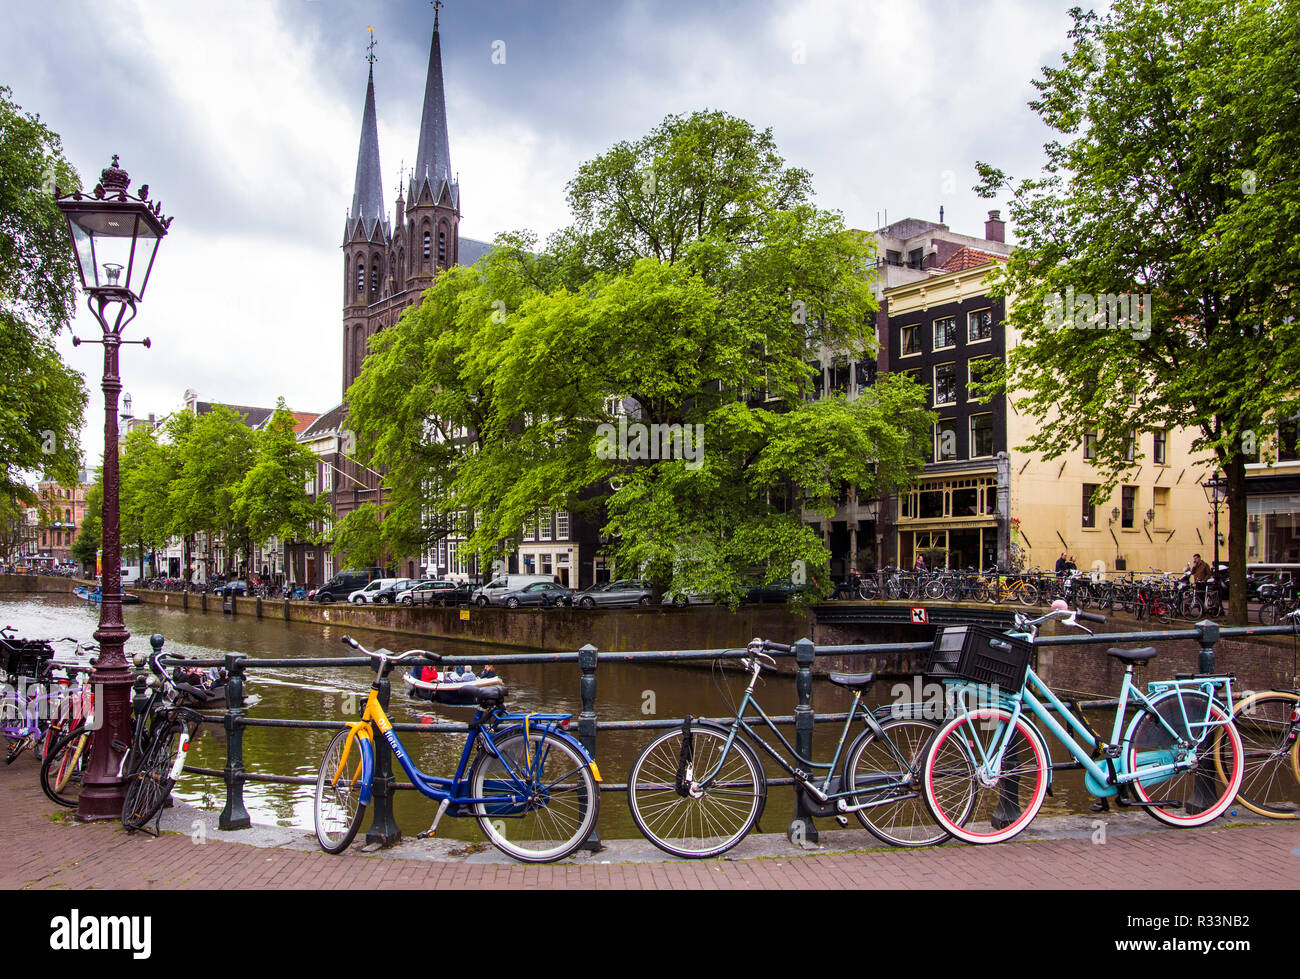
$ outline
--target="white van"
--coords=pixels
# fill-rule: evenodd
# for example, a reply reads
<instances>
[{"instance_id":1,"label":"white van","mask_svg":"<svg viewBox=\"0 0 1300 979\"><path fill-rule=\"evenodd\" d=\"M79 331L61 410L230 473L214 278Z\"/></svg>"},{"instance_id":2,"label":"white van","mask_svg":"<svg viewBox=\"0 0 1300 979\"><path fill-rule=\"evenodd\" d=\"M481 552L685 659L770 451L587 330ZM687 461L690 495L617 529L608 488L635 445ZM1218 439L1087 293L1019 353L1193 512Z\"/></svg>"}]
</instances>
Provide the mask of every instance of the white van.
<instances>
[{"instance_id":1,"label":"white van","mask_svg":"<svg viewBox=\"0 0 1300 979\"><path fill-rule=\"evenodd\" d=\"M379 592L404 579L396 578L383 578L373 580L360 589L356 590L349 594L348 601L354 604L365 604L372 603L375 597Z\"/></svg>"},{"instance_id":2,"label":"white van","mask_svg":"<svg viewBox=\"0 0 1300 979\"><path fill-rule=\"evenodd\" d=\"M524 574L507 574L494 579L473 592L472 601L480 607L502 604L502 597L506 594L520 589L530 584L539 582L554 583L555 579L554 575Z\"/></svg>"}]
</instances>

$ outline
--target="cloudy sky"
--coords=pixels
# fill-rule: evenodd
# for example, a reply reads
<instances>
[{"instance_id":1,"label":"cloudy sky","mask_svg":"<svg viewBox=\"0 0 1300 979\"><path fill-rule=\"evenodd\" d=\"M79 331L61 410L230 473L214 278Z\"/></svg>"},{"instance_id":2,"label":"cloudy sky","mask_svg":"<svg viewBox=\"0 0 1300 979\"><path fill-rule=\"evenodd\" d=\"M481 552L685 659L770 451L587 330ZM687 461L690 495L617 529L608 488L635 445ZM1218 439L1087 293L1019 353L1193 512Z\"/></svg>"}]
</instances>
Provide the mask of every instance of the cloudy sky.
<instances>
[{"instance_id":1,"label":"cloudy sky","mask_svg":"<svg viewBox=\"0 0 1300 979\"><path fill-rule=\"evenodd\" d=\"M206 400L270 406L280 394L297 410L324 411L341 398L341 234L353 187L370 25L378 42L375 72L384 185L395 199L400 165L413 163L433 13L426 0L6 0L0 27L0 84L63 136L66 153L90 188L113 153L175 220L132 333L152 338L153 348L125 347L122 374L137 414L171 412L192 387ZM636 139L669 113L718 108L771 128L786 159L811 170L818 201L863 229L908 216L937 220L941 204L954 231L980 233L989 203L974 197L974 161L984 159L1020 176L1037 169L1047 133L1026 105L1040 66L1059 61L1074 0L795 0L756 2L447 0L441 22L452 162L462 181L462 235L488 240L503 230L530 228L544 235L568 222L563 188L577 167L619 139ZM85 453L96 461L103 446L99 347L73 348L65 337L64 354L92 385ZM97 328L83 312L77 332L96 336Z\"/></svg>"}]
</instances>

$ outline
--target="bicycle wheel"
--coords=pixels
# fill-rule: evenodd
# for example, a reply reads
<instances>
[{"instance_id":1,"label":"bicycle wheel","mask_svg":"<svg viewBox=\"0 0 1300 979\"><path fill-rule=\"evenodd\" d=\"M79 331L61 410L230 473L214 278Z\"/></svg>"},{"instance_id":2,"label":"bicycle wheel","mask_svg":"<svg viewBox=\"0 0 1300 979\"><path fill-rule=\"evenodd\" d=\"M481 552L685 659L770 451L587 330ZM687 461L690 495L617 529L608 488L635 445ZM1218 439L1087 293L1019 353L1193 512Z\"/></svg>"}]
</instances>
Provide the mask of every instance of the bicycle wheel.
<instances>
[{"instance_id":1,"label":"bicycle wheel","mask_svg":"<svg viewBox=\"0 0 1300 979\"><path fill-rule=\"evenodd\" d=\"M1192 827L1203 825L1220 816L1234 800L1241 786L1244 771L1243 744L1228 710L1216 701L1208 705L1208 717L1216 723L1203 729L1197 723L1207 716L1206 695L1186 691L1181 694L1175 689L1152 699L1151 707L1164 721L1163 725L1149 711L1140 713L1129 730L1126 771L1132 774L1145 765L1196 762L1189 767L1132 781L1131 786L1139 801L1160 803L1143 807L1154 819L1174 827Z\"/></svg>"},{"instance_id":2,"label":"bicycle wheel","mask_svg":"<svg viewBox=\"0 0 1300 979\"><path fill-rule=\"evenodd\" d=\"M61 806L74 808L78 806L83 774L88 758L87 749L90 734L82 724L59 738L47 753L41 767L40 780L43 792L52 801Z\"/></svg>"},{"instance_id":3,"label":"bicycle wheel","mask_svg":"<svg viewBox=\"0 0 1300 979\"><path fill-rule=\"evenodd\" d=\"M335 775L340 772L344 748L350 729L338 731L331 740L324 753L318 773L314 798L315 833L319 844L325 852L335 854L343 852L350 846L358 831L364 817L366 806L360 800L363 783L363 752L358 738L351 746L346 768L335 782Z\"/></svg>"},{"instance_id":4,"label":"bicycle wheel","mask_svg":"<svg viewBox=\"0 0 1300 979\"><path fill-rule=\"evenodd\" d=\"M628 799L632 817L641 833L659 849L682 858L703 858L719 855L736 845L750 830L759 817L766 796L766 783L759 763L750 747L737 737L724 761L723 753L728 733L714 727L692 726L690 750L684 755L683 731L674 729L658 736L641 750L631 768L628 780ZM706 789L690 783L716 769L722 762L718 775ZM684 757L689 757L688 771L682 771Z\"/></svg>"},{"instance_id":5,"label":"bicycle wheel","mask_svg":"<svg viewBox=\"0 0 1300 979\"><path fill-rule=\"evenodd\" d=\"M974 844L1000 843L1017 835L1032 822L1044 802L1050 777L1050 759L1039 735L1023 718L1016 719L997 772L992 772L984 759L991 758L1006 734L1011 715L1003 708L977 708L955 718L942 727L931 742L922 766L922 786L925 802L939 826L955 838Z\"/></svg>"},{"instance_id":6,"label":"bicycle wheel","mask_svg":"<svg viewBox=\"0 0 1300 979\"><path fill-rule=\"evenodd\" d=\"M924 596L928 599L937 601L945 598L945 583L942 579L935 578L925 584L924 589ZM955 600L956 590L955 583L952 583L953 597Z\"/></svg>"},{"instance_id":7,"label":"bicycle wheel","mask_svg":"<svg viewBox=\"0 0 1300 979\"><path fill-rule=\"evenodd\" d=\"M862 791L851 798L852 804L870 806L855 813L863 826L884 843L901 847L917 847L938 844L950 839L950 834L936 823L920 795L920 770L928 744L940 724L919 718L899 717L883 722L884 739L868 729L851 747L845 761L845 791Z\"/></svg>"},{"instance_id":8,"label":"bicycle wheel","mask_svg":"<svg viewBox=\"0 0 1300 979\"><path fill-rule=\"evenodd\" d=\"M1023 582L1020 587L1018 597L1021 604L1027 606L1033 606L1038 604L1039 594L1037 587L1031 583Z\"/></svg>"},{"instance_id":9,"label":"bicycle wheel","mask_svg":"<svg viewBox=\"0 0 1300 979\"><path fill-rule=\"evenodd\" d=\"M859 586L859 597L864 600L874 600L878 598L880 594L880 590L879 585L875 578L863 578Z\"/></svg>"},{"instance_id":10,"label":"bicycle wheel","mask_svg":"<svg viewBox=\"0 0 1300 979\"><path fill-rule=\"evenodd\" d=\"M1272 626L1276 624L1278 620L1280 610L1277 601L1267 601L1260 606L1258 614L1258 618L1261 625L1268 626Z\"/></svg>"},{"instance_id":11,"label":"bicycle wheel","mask_svg":"<svg viewBox=\"0 0 1300 979\"><path fill-rule=\"evenodd\" d=\"M167 723L158 731L145 754L143 764L128 781L121 818L123 826L132 831L143 828L163 807L174 784L171 771L176 758L178 741L183 727L178 723Z\"/></svg>"},{"instance_id":12,"label":"bicycle wheel","mask_svg":"<svg viewBox=\"0 0 1300 979\"><path fill-rule=\"evenodd\" d=\"M569 856L588 839L597 822L599 810L599 787L583 754L568 738L551 729L531 730L526 736L522 729L494 741L500 757L480 750L469 775L473 798L494 800L474 805L475 819L491 843L503 852L523 862L550 862Z\"/></svg>"},{"instance_id":13,"label":"bicycle wheel","mask_svg":"<svg viewBox=\"0 0 1300 979\"><path fill-rule=\"evenodd\" d=\"M1233 719L1243 743L1244 773L1237 801L1253 812L1274 819L1300 819L1300 765L1297 761L1297 746L1300 742L1300 732L1294 719L1300 706L1300 695L1289 691L1263 691L1248 695L1234 706ZM1225 768L1220 758L1220 768Z\"/></svg>"}]
</instances>

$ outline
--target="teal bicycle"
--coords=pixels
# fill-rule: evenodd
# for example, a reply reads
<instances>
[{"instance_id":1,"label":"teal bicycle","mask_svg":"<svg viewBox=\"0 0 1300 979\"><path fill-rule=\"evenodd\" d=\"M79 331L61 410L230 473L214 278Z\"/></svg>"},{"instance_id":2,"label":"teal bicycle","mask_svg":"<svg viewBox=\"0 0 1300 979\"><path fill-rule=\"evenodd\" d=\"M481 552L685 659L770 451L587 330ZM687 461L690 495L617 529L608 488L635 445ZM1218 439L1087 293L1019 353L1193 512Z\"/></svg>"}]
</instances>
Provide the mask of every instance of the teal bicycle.
<instances>
[{"instance_id":1,"label":"teal bicycle","mask_svg":"<svg viewBox=\"0 0 1300 979\"><path fill-rule=\"evenodd\" d=\"M1067 609L1061 601L1055 610L1035 620L1017 614L1015 631L1003 634L977 627L945 629L936 640L929 672L947 686L952 713L929 745L922 765L921 784L924 801L940 827L955 838L978 845L1009 840L1031 824L1051 787L1052 766L1040 725L1052 733L1084 769L1086 789L1099 798L1114 797L1119 807L1140 807L1159 821L1175 827L1197 827L1213 821L1231 805L1240 788L1244 770L1243 744L1232 718L1232 676L1222 675L1183 676L1149 684L1145 695L1133 683L1133 669L1156 658L1155 648L1107 650L1126 667L1111 737L1105 740L1054 694L1029 665L1039 625L1053 619L1090 633L1079 621L1105 622L1104 617ZM1125 724L1129 706L1137 710Z\"/></svg>"}]
</instances>

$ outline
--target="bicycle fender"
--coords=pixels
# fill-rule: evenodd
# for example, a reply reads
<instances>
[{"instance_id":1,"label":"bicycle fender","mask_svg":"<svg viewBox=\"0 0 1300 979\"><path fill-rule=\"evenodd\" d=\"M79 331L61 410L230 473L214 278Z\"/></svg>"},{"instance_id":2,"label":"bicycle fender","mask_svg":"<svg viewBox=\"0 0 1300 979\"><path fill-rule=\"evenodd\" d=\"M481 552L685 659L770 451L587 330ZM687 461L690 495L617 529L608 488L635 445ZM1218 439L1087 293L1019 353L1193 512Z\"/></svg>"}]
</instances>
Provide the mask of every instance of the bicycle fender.
<instances>
[{"instance_id":1,"label":"bicycle fender","mask_svg":"<svg viewBox=\"0 0 1300 979\"><path fill-rule=\"evenodd\" d=\"M577 738L555 725L533 725L529 728L531 733L545 731L549 737L561 740L578 751L590 767L594 778L599 783L603 780L596 762L593 756ZM521 724L516 724L501 730L493 735L494 740L508 736L517 732L521 734L525 733L525 727Z\"/></svg>"},{"instance_id":2,"label":"bicycle fender","mask_svg":"<svg viewBox=\"0 0 1300 979\"><path fill-rule=\"evenodd\" d=\"M360 750L362 755L362 787L359 799L359 804L364 806L370 804L373 790L374 759L374 745L369 737L359 735L355 739L354 747Z\"/></svg>"}]
</instances>

